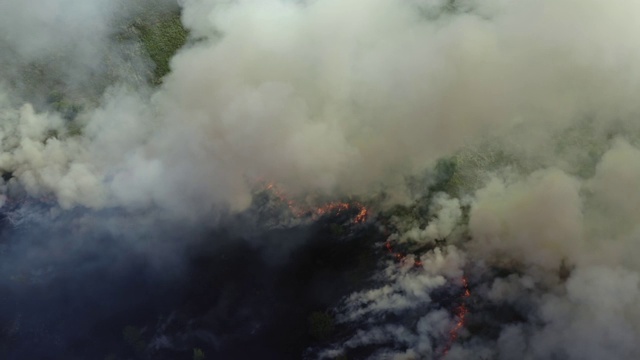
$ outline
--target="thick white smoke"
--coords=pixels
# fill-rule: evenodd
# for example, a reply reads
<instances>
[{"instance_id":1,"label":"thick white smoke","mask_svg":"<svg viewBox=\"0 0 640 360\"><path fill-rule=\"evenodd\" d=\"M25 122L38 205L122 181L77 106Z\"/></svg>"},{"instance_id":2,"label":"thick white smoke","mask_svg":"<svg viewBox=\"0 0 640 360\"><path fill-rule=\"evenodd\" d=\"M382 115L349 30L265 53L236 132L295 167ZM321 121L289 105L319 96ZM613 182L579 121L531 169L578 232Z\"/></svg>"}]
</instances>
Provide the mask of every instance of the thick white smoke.
<instances>
[{"instance_id":1,"label":"thick white smoke","mask_svg":"<svg viewBox=\"0 0 640 360\"><path fill-rule=\"evenodd\" d=\"M184 25L190 30L191 41L171 60L171 71L158 88L149 88L132 75L149 71L149 62L133 43L117 43L112 26L123 26L141 10L118 2L57 0L44 5L33 1L6 1L0 5L0 95L0 170L14 175L2 188L18 188L33 196L53 196L64 209L80 206L96 209L158 210L183 219L204 219L227 210L240 211L250 206L252 184L259 180L277 181L287 192L366 196L398 185L408 175L420 174L444 156L458 159L460 175L475 176L473 183L460 182L454 194L432 194L428 219L399 218L391 241L435 247L420 256L421 263L390 264L380 276L381 287L352 294L336 312L339 322L358 324L372 314L379 316L364 329L320 355L330 357L366 345L379 344L378 358L626 359L639 357L640 314L634 306L639 296L638 235L640 160L636 120L640 110L636 96L640 89L640 24L636 18L640 4L619 0L500 0L478 1L325 0L305 1L265 0L186 0L181 2ZM445 344L458 319L431 300L438 289L458 285L468 271L490 274L506 268L509 276L470 275L472 298L487 306L515 308L520 320L494 324L496 334L480 336L463 326L449 350ZM81 129L73 132L63 114L41 105L49 87L67 90L84 106L73 123ZM488 142L501 156L474 164L462 161L464 153L482 152ZM389 324L387 314L406 314L416 309L418 320ZM105 58L121 65L132 59L134 66L105 66ZM482 309L476 320L481 326L491 311ZM441 250L435 244L446 238L448 246ZM143 11L151 2L140 2Z\"/></svg>"},{"instance_id":2,"label":"thick white smoke","mask_svg":"<svg viewBox=\"0 0 640 360\"><path fill-rule=\"evenodd\" d=\"M237 210L246 207L249 201L248 180L259 177L283 183L290 191L363 192L425 168L436 159L475 142L485 134L513 135L514 151L534 153L548 163L555 161L539 147L548 137L590 115L606 127L612 121L626 121L637 109L631 93L638 85L634 78L633 59L639 58L633 36L635 24L625 3L575 2L468 2L466 14L441 14L437 3L390 1L336 1L292 2L274 0L266 1L184 1L184 22L199 41L186 47L172 60L172 72L150 101L127 94L107 97L98 111L90 109L83 114L89 140L86 149L100 166L90 172L102 186L102 190L109 202L126 205L131 194L140 194L133 203L154 203L183 212L196 200L200 211L229 204ZM51 13L63 16L50 44L53 49L69 43L92 11L101 14L103 24L118 13L117 6L101 2L60 5ZM13 40L24 56L52 51L45 43L33 43ZM98 40L106 37L105 25L92 27ZM29 10L29 5L4 5L14 13ZM46 22L34 15L32 20L41 27L56 20L45 17ZM76 204L95 203L78 194ZM91 41L94 47L111 42ZM66 70L73 71L78 67L67 63ZM88 51L81 41L79 51ZM59 8L77 9L65 13Z\"/></svg>"},{"instance_id":3,"label":"thick white smoke","mask_svg":"<svg viewBox=\"0 0 640 360\"><path fill-rule=\"evenodd\" d=\"M374 325L369 333L359 333L343 345L323 354L330 357L356 346L362 347L375 340L383 348L371 356L379 358L510 359L547 359L556 357L565 359L634 358L640 350L635 343L640 327L639 313L634 309L640 283L635 256L638 230L633 218L637 217L637 201L629 190L638 180L636 147L618 138L595 165L594 176L581 180L556 168L544 169L523 177L515 174L493 177L473 195L468 220L469 241L452 235L448 240L462 243L433 267L431 257L442 253L438 248L427 253L419 267L425 270L407 272L401 278L387 273L381 281L388 284L377 290L375 301L369 299L371 291L353 295L338 312L340 321L369 324L363 316L374 309L379 313L394 314L400 309L422 309L413 313L421 319L419 323L404 322L400 329L410 335L404 337L375 335L385 323ZM441 312L441 306L430 307L430 294L442 284L426 289L426 295L413 297L405 285L452 274L451 268L465 271L472 282L469 318L476 322L473 334L463 328L456 330L463 340L445 352L441 345L447 343L446 337L431 335L421 340L421 323ZM498 338L486 338L482 328L494 326L486 317L499 317L500 310L490 310L491 306L515 309L525 320L513 317L500 326ZM410 237L414 229L391 236L392 241L408 237L419 243L426 239ZM512 274L505 278L488 276L496 268L508 269ZM400 265L394 263L391 268L412 270L413 260L403 260ZM443 328L453 331L459 318L450 316ZM430 331L442 331L442 321L433 321L426 326ZM462 250L469 262L462 262L451 256ZM462 273L452 276L449 286L455 286ZM441 221L435 218L422 232ZM411 312L402 312L402 317L410 316ZM407 351L397 354L398 347Z\"/></svg>"}]
</instances>

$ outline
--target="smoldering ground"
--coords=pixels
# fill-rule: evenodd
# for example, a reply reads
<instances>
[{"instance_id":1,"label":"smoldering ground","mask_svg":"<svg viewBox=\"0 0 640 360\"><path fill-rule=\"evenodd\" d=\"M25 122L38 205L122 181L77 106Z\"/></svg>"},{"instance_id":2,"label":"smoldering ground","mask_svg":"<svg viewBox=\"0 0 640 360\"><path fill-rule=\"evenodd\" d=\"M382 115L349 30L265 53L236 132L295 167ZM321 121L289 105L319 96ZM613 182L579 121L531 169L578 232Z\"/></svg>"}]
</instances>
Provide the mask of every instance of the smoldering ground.
<instances>
[{"instance_id":1,"label":"smoldering ground","mask_svg":"<svg viewBox=\"0 0 640 360\"><path fill-rule=\"evenodd\" d=\"M141 230L139 220L129 222L132 227L121 227L128 222L117 213L96 213L78 210L58 217L52 223L48 209L42 214L36 214L16 227L4 219L3 223L1 301L2 338L0 352L7 360L34 357L42 359L135 358L173 359L193 357L194 348L203 351L208 358L299 358L308 344L318 341L309 334L309 315L315 312L321 313L352 291L361 287L376 267L376 251L362 252L383 238L368 225L351 226L351 214L331 215L318 220L284 228L263 227L248 231L248 218L253 219L253 224L271 220L248 214L219 223L215 228L185 227L173 222L148 224ZM35 211L47 204L35 203L29 211ZM275 209L286 212L286 205L274 204ZM345 229L337 233L335 226Z\"/></svg>"},{"instance_id":2,"label":"smoldering ground","mask_svg":"<svg viewBox=\"0 0 640 360\"><path fill-rule=\"evenodd\" d=\"M640 201L633 187L640 181L637 115L638 70L637 5L623 1L572 0L478 1L321 0L311 1L262 0L161 2L124 2L56 0L43 5L32 1L9 1L0 5L0 95L0 160L6 219L3 251L7 310L2 312L10 357L21 354L87 357L93 347L113 347L116 356L174 356L160 351L191 352L195 346L221 357L261 354L278 358L303 354L311 358L465 358L588 359L637 357L638 312L637 219ZM290 201L312 208L326 201L356 201L380 212L370 235L349 236L356 228L338 218L297 220ZM269 226L258 226L256 187L274 183L281 190L271 191L286 212L279 218L268 205ZM126 294L91 313L62 322L63 315L99 301L108 293ZM322 340L307 341L302 312L317 311L313 321L324 326ZM363 269L352 283L331 287L353 265L341 256L362 257ZM231 317L225 317L229 304L245 304ZM216 274L198 293L199 280L210 272ZM247 289L253 287L266 293L264 302ZM228 254L232 261L208 257L210 253ZM13 205L18 197L41 205ZM300 271L310 283L287 276ZM338 262L312 260L322 253ZM117 330L130 315L136 323ZM312 295L297 303L294 298L307 291ZM303 334L288 348L290 334ZM17 336L24 327L37 336ZM151 312L137 304L158 304ZM29 338L47 345L31 347Z\"/></svg>"}]
</instances>

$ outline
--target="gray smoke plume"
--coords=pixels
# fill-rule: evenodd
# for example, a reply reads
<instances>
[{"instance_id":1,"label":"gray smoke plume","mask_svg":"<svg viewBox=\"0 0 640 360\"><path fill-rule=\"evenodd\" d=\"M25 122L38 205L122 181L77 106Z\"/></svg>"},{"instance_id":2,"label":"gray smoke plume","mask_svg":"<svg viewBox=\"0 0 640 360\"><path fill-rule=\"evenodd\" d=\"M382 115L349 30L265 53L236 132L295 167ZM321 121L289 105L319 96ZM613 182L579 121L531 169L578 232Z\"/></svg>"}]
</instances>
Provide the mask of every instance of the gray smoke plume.
<instances>
[{"instance_id":1,"label":"gray smoke plume","mask_svg":"<svg viewBox=\"0 0 640 360\"><path fill-rule=\"evenodd\" d=\"M70 149L62 162L71 182L91 182L96 187L64 200L65 204L144 206L154 204L182 213L193 207L197 213L225 206L239 210L248 206L252 179L262 178L281 183L291 192L365 193L396 183L404 175L419 172L441 157L474 144L490 133L506 139L509 150L523 156L530 156L545 165L563 166L546 145L550 138L587 117L594 118L596 131L604 131L614 125L625 126L637 110L630 91L637 85L633 79L633 22L625 5L563 2L541 7L535 2L469 2L460 7L465 12L445 11L432 2L366 1L324 1L313 2L257 1L184 1L183 20L196 41L182 49L171 62L172 72L150 97L144 92L132 93L120 86L105 92L97 108L85 109L78 120L84 127L81 159L68 159L79 153ZM92 10L104 24L124 10L108 2L83 3L76 12L63 12L69 19L49 43L54 49L74 44L68 57L91 64L100 56L65 32L86 36L81 30ZM32 42L13 40L22 57L45 56L50 49L40 41ZM95 34L91 46L109 45L107 25L90 27ZM52 128L59 128L55 114L34 113ZM39 184L62 199L64 191L49 183ZM65 61L57 65L77 74L75 63ZM23 2L8 8L15 12L30 8Z\"/></svg>"},{"instance_id":2,"label":"gray smoke plume","mask_svg":"<svg viewBox=\"0 0 640 360\"><path fill-rule=\"evenodd\" d=\"M385 263L370 289L355 292L333 310L337 322L351 331L340 340L310 349L310 357L335 358L343 354L386 359L627 359L640 357L640 315L635 306L640 296L638 254L640 196L633 189L640 181L640 159L637 94L640 89L640 26L636 18L640 5L621 0L499 0L477 1L326 0L304 1L269 0L103 1L58 0L45 2L8 0L0 4L0 170L6 175L1 185L5 204L18 193L55 202L61 212L115 210L136 215L141 227L157 224L146 217L206 223L249 208L256 184L272 181L294 197L357 196L370 200L383 191L387 201L376 205L390 215L389 241L409 250L405 260ZM190 38L170 61L170 71L159 84L152 84L153 61L135 38L131 25L150 11L173 11L179 7ZM440 184L432 169L444 158L456 165ZM466 302L469 313L459 328L460 317L446 303ZM427 211L393 213L393 205L427 207ZM465 289L461 279L468 277L470 296L462 300L452 289ZM420 191L413 191L406 179L417 179L425 184Z\"/></svg>"}]
</instances>

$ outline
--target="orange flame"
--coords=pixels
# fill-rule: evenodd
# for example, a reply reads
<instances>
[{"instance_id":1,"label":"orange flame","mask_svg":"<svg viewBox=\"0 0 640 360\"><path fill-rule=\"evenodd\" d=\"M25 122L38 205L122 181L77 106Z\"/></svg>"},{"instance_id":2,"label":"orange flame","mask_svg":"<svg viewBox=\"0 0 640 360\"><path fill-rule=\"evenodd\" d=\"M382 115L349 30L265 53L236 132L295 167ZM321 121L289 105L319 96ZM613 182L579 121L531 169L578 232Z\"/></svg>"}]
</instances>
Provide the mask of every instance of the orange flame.
<instances>
[{"instance_id":1,"label":"orange flame","mask_svg":"<svg viewBox=\"0 0 640 360\"><path fill-rule=\"evenodd\" d=\"M366 207L362 206L360 212L358 213L354 219L354 223L358 223L357 224L365 222L368 216L368 211Z\"/></svg>"},{"instance_id":2,"label":"orange flame","mask_svg":"<svg viewBox=\"0 0 640 360\"><path fill-rule=\"evenodd\" d=\"M391 241L387 240L385 244L385 248L387 249L388 253L392 255L392 256L400 261L404 261L407 257L408 256L400 252L395 252L391 243ZM414 259L414 266L417 267L422 267L423 263L416 256Z\"/></svg>"},{"instance_id":3,"label":"orange flame","mask_svg":"<svg viewBox=\"0 0 640 360\"><path fill-rule=\"evenodd\" d=\"M310 208L302 206L290 199L279 189L272 183L268 183L265 188L273 194L278 200L287 205L293 215L297 217L304 217L309 216L313 219L317 219L325 215L333 213L339 214L352 208L358 208L360 212L352 219L353 223L357 224L364 223L368 217L368 209L363 205L357 202L331 202L314 208ZM449 339L443 350L441 358L445 357L459 336L459 332L465 325L466 316L469 312L465 304L465 300L471 296L466 275L461 279L464 290L461 303L454 312L457 319L455 326L449 332ZM403 253L394 251L391 241L386 241L385 247L389 254L401 262L405 260L408 256ZM414 261L414 267L422 267L423 263L415 256Z\"/></svg>"},{"instance_id":4,"label":"orange flame","mask_svg":"<svg viewBox=\"0 0 640 360\"><path fill-rule=\"evenodd\" d=\"M468 287L468 282L466 276L462 276L462 283L464 290L462 297L462 301L460 305L456 308L455 314L457 318L457 322L453 329L449 333L449 339L444 349L442 355L443 359L447 354L457 339L460 331L465 325L465 318L469 311L466 307L465 303L465 299L471 296L470 291Z\"/></svg>"},{"instance_id":5,"label":"orange flame","mask_svg":"<svg viewBox=\"0 0 640 360\"><path fill-rule=\"evenodd\" d=\"M456 308L454 313L457 320L455 325L449 332L449 337L441 356L441 359L445 357L459 336L459 332L465 325L466 316L469 312L465 304L465 300L471 296L471 293L468 286L468 281L464 274L461 280L464 291L462 297L460 305ZM407 256L399 252L395 252L391 243L391 241L386 241L385 247L389 254L400 261L404 261ZM423 263L417 257L414 261L414 266L418 267L422 267Z\"/></svg>"},{"instance_id":6,"label":"orange flame","mask_svg":"<svg viewBox=\"0 0 640 360\"><path fill-rule=\"evenodd\" d=\"M288 199L284 193L272 183L268 183L265 188L265 190L269 191L281 202L287 205L292 214L297 217L301 217L305 215L305 210L301 208L292 200Z\"/></svg>"},{"instance_id":7,"label":"orange flame","mask_svg":"<svg viewBox=\"0 0 640 360\"><path fill-rule=\"evenodd\" d=\"M354 224L361 224L367 221L369 211L363 204L356 202L331 202L315 207L308 207L298 204L293 200L289 199L274 183L268 183L264 189L269 191L281 202L287 205L292 214L296 217L310 217L315 220L328 214L334 214L338 215L351 209L359 209L358 213L352 220Z\"/></svg>"}]
</instances>

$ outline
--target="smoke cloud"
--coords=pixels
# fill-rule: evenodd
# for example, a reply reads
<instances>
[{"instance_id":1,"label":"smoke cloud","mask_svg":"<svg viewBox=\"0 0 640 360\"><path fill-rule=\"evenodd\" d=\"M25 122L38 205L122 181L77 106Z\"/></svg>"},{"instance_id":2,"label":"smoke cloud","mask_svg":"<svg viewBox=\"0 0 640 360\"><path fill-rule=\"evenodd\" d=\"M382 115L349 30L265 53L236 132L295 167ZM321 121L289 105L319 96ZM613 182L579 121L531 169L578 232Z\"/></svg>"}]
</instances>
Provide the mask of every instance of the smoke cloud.
<instances>
[{"instance_id":1,"label":"smoke cloud","mask_svg":"<svg viewBox=\"0 0 640 360\"><path fill-rule=\"evenodd\" d=\"M338 338L316 343L305 353L310 358L453 359L627 359L639 357L640 313L635 306L640 295L639 234L640 195L633 188L640 183L639 106L636 95L640 89L640 26L636 18L640 5L620 0L499 0L477 1L324 0L306 1L268 0L101 1L59 0L45 2L8 0L0 4L0 159L2 206L12 225L62 222L76 233L98 233L121 238L117 245L181 267L176 259L188 245L168 241L158 248L137 244L136 236L173 237L158 231L164 221L192 228L194 239L225 219L246 215L255 204L256 186L274 182L287 194L312 204L314 199L358 197L381 212L376 225L388 238L371 246L394 255L380 263L377 274L329 310L341 331ZM179 10L189 38L170 61L170 72L153 84L154 62L141 44L136 26L148 15ZM47 251L83 245L72 242L8 251L20 260L4 263L1 273L41 261ZM453 164L449 174L435 174L442 159ZM46 203L45 208L16 204L17 198ZM120 259L115 250L107 258Z\"/></svg>"},{"instance_id":2,"label":"smoke cloud","mask_svg":"<svg viewBox=\"0 0 640 360\"><path fill-rule=\"evenodd\" d=\"M319 191L325 193L364 194L398 182L402 176L419 172L439 158L495 133L506 136L513 151L535 154L540 161L555 162L553 154L541 149L551 136L587 117L597 118L598 126L607 128L614 122L630 121L637 108L630 94L637 85L633 79L633 23L625 4L559 2L548 9L534 2L506 3L497 1L464 4L462 13L446 13L437 3L384 1L324 1L311 2L255 1L184 1L183 20L197 41L183 48L171 62L172 71L151 97L116 88L102 95L101 106L83 111L81 118L85 127L82 148L88 159L67 159L65 169L86 161L92 168L69 172L70 183L77 177L99 185L101 194L81 190L74 199L61 199L66 205L125 206L131 197L135 206L155 204L183 213L192 207L200 212L227 206L238 211L249 206L251 179L264 178L281 183L291 192ZM41 33L60 16L61 26L43 36L28 36L28 41L8 36L20 59L46 59L50 53L88 37L83 27L91 28L91 46L73 46L79 54L63 51L74 61L99 64L102 47L116 46L109 39L110 25L134 11L116 3L97 1L78 5L61 3L48 12L29 16ZM72 62L55 63L85 80L92 78ZM6 16L24 13L31 7L23 2L7 6ZM59 128L54 117L38 113L51 128ZM26 37L28 32L8 21L3 24ZM88 17L102 20L86 25ZM53 78L72 79L64 73Z\"/></svg>"}]
</instances>

